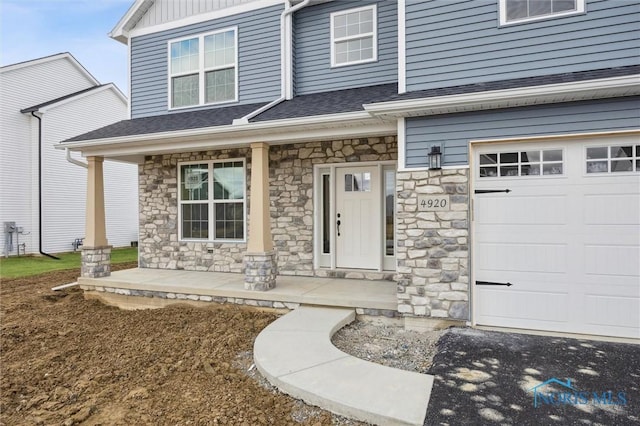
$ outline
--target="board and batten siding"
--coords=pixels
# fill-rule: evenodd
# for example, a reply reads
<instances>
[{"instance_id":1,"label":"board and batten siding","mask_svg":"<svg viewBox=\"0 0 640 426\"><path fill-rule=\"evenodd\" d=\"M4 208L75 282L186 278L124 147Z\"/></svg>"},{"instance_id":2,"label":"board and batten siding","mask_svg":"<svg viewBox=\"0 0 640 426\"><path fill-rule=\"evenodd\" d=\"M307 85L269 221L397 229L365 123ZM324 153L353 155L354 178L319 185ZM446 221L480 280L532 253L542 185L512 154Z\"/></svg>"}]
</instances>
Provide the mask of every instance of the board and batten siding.
<instances>
[{"instance_id":1,"label":"board and batten siding","mask_svg":"<svg viewBox=\"0 0 640 426\"><path fill-rule=\"evenodd\" d=\"M640 33L638 25L640 21L640 2L633 0L587 0L585 13L499 27L498 0L466 0L436 1L406 0L406 74L407 90L412 91L477 83L633 65L640 63Z\"/></svg>"},{"instance_id":2,"label":"board and batten siding","mask_svg":"<svg viewBox=\"0 0 640 426\"><path fill-rule=\"evenodd\" d=\"M397 37L397 1L337 1L305 7L294 14L294 36L296 48L295 61L295 79L296 95L391 83L397 82L397 58L398 54ZM377 4L377 32L378 60L374 62L332 68L330 53L330 13L367 5Z\"/></svg>"},{"instance_id":3,"label":"board and batten siding","mask_svg":"<svg viewBox=\"0 0 640 426\"><path fill-rule=\"evenodd\" d=\"M222 107L231 105L270 102L280 96L280 15L284 6L278 5L244 13L133 38L131 42L131 113L133 118L203 109ZM169 111L168 96L168 42L173 39L198 35L235 26L238 28L238 62L239 98L237 103L226 103L210 105L203 105Z\"/></svg>"},{"instance_id":4,"label":"board and batten siding","mask_svg":"<svg viewBox=\"0 0 640 426\"><path fill-rule=\"evenodd\" d=\"M53 253L71 251L73 239L85 236L85 219L87 170L66 161L65 151L55 149L54 144L69 138L113 123L127 118L127 104L112 90L101 90L49 109L43 116L43 251ZM104 162L104 180L105 214L108 242L115 247L129 246L130 242L138 239L138 204L137 165L108 161ZM80 159L78 153L73 156ZM33 189L37 192L37 186Z\"/></svg>"},{"instance_id":5,"label":"board and batten siding","mask_svg":"<svg viewBox=\"0 0 640 426\"><path fill-rule=\"evenodd\" d=\"M195 15L211 12L251 2L257 0L155 0L154 2L135 25L136 29L144 28L177 20Z\"/></svg>"},{"instance_id":6,"label":"board and batten siding","mask_svg":"<svg viewBox=\"0 0 640 426\"><path fill-rule=\"evenodd\" d=\"M625 97L612 99L566 103L464 113L407 118L405 122L405 163L408 168L427 167L427 155L432 145L440 145L443 151L442 166L468 165L468 145L470 140L580 133L636 129L640 127L638 112L640 108L640 97Z\"/></svg>"}]
</instances>

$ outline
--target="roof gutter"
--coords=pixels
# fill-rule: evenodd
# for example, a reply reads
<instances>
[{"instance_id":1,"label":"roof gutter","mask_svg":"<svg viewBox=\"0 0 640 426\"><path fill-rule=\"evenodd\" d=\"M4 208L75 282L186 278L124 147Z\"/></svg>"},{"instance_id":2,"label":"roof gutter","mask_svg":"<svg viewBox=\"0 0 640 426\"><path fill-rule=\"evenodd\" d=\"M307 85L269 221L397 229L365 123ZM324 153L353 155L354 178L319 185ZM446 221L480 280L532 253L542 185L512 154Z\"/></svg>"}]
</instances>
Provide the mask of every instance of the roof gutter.
<instances>
[{"instance_id":1,"label":"roof gutter","mask_svg":"<svg viewBox=\"0 0 640 426\"><path fill-rule=\"evenodd\" d=\"M41 117L36 114L35 111L31 111L31 115L38 120L38 201L39 239L39 253L44 256L57 260L60 260L60 258L50 254L44 252L42 248L43 244L42 232L43 228L42 223L43 223L42 216L42 157L42 121Z\"/></svg>"},{"instance_id":2,"label":"roof gutter","mask_svg":"<svg viewBox=\"0 0 640 426\"><path fill-rule=\"evenodd\" d=\"M387 117L404 117L414 115L430 115L456 112L480 110L559 102L558 97L562 97L562 102L567 102L602 98L613 96L630 96L640 94L640 80L638 75L630 75L603 79L516 88L450 95L365 104L363 109L374 116Z\"/></svg>"},{"instance_id":3,"label":"roof gutter","mask_svg":"<svg viewBox=\"0 0 640 426\"><path fill-rule=\"evenodd\" d=\"M293 13L305 7L310 4L312 0L306 0L292 7L289 0L285 0L285 8L280 17L281 43L281 93L280 97L240 118L232 120L234 125L243 124L248 124L250 119L272 108L285 100L290 100L293 96L291 88L292 74L292 32L291 17Z\"/></svg>"}]
</instances>

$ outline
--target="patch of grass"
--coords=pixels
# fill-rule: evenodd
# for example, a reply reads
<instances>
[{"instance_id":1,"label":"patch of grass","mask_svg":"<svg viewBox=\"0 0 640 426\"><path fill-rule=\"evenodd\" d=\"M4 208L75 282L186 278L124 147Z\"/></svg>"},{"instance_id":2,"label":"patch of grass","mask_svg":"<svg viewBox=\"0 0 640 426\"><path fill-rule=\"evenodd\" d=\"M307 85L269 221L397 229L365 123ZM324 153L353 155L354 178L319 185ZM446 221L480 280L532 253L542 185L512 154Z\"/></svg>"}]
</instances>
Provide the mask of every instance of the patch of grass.
<instances>
[{"instance_id":1,"label":"patch of grass","mask_svg":"<svg viewBox=\"0 0 640 426\"><path fill-rule=\"evenodd\" d=\"M79 268L81 262L80 251L55 254L60 260L53 259L43 256L27 256L4 258L0 258L0 278L14 278L31 276L51 271ZM122 248L112 250L111 259L112 264L138 261L138 248Z\"/></svg>"}]
</instances>

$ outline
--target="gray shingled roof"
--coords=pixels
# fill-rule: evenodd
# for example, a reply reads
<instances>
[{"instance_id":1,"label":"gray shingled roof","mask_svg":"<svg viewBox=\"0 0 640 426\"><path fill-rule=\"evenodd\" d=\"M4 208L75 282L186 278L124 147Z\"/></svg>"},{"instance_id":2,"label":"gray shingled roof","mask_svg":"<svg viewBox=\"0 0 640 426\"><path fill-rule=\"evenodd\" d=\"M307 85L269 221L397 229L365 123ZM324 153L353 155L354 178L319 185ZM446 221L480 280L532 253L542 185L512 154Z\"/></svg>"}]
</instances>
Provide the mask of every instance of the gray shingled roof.
<instances>
[{"instance_id":1,"label":"gray shingled roof","mask_svg":"<svg viewBox=\"0 0 640 426\"><path fill-rule=\"evenodd\" d=\"M403 100L425 98L490 91L511 89L521 87L530 87L592 80L622 76L640 74L640 65L630 66L577 72L513 79L440 88L418 91L409 92L402 94L394 94L384 101L398 101Z\"/></svg>"},{"instance_id":2,"label":"gray shingled roof","mask_svg":"<svg viewBox=\"0 0 640 426\"><path fill-rule=\"evenodd\" d=\"M69 139L63 142L69 142L129 136L174 131L228 125L232 124L233 120L241 117L259 108L265 104L249 104L247 105L238 105L221 108L167 114L121 121L107 126Z\"/></svg>"},{"instance_id":3,"label":"gray shingled roof","mask_svg":"<svg viewBox=\"0 0 640 426\"><path fill-rule=\"evenodd\" d=\"M255 117L250 121L255 122L302 117L341 113L360 111L365 111L362 105L386 100L391 96L397 93L397 83L380 85L326 92L297 96L290 100L283 102Z\"/></svg>"},{"instance_id":4,"label":"gray shingled roof","mask_svg":"<svg viewBox=\"0 0 640 426\"><path fill-rule=\"evenodd\" d=\"M364 104L443 96L470 93L573 82L640 74L640 66L630 66L589 71L514 79L441 88L397 94L397 84L389 84L302 95L281 103L251 119L251 122L257 122L361 111ZM234 119L240 118L259 108L265 104L250 104L153 116L122 121L70 139L64 142L80 141L166 132L226 125L230 125Z\"/></svg>"}]
</instances>

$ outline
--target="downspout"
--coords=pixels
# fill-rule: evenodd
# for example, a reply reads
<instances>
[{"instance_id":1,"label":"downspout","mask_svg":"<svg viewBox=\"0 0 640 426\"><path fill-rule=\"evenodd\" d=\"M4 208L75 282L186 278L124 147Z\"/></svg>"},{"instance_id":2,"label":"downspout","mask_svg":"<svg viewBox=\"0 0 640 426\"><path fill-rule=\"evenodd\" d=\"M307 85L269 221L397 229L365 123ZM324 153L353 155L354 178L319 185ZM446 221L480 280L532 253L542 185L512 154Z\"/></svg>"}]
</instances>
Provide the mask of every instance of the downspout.
<instances>
[{"instance_id":1,"label":"downspout","mask_svg":"<svg viewBox=\"0 0 640 426\"><path fill-rule=\"evenodd\" d=\"M81 161L75 159L71 157L71 151L68 149L70 148L65 148L66 156L66 160L71 163L84 168L88 168L88 164Z\"/></svg>"},{"instance_id":2,"label":"downspout","mask_svg":"<svg viewBox=\"0 0 640 426\"><path fill-rule=\"evenodd\" d=\"M240 118L233 120L233 124L248 124L250 119L275 106L282 102L286 99L292 97L287 92L287 85L290 81L292 77L291 50L290 28L287 25L286 18L294 13L310 4L312 0L305 0L292 8L289 0L285 1L285 8L280 17L281 39L281 95L273 101L263 106Z\"/></svg>"},{"instance_id":3,"label":"downspout","mask_svg":"<svg viewBox=\"0 0 640 426\"><path fill-rule=\"evenodd\" d=\"M43 252L42 247L42 188L42 121L40 116L36 115L35 111L31 111L31 115L38 120L38 197L39 225L39 253L44 256L57 260L60 260L60 258L50 254Z\"/></svg>"}]
</instances>

